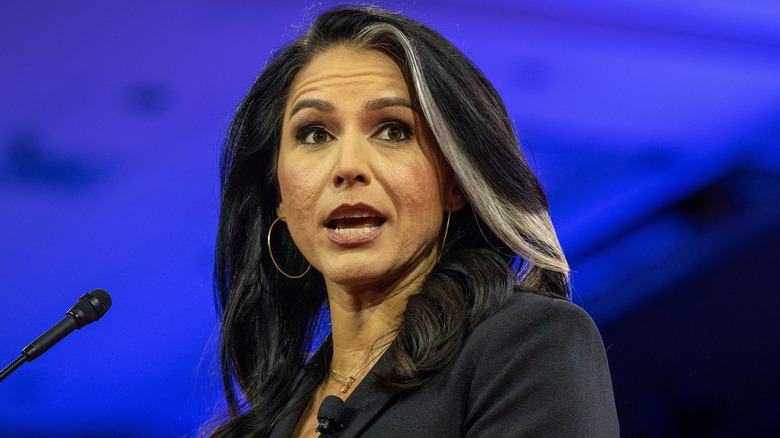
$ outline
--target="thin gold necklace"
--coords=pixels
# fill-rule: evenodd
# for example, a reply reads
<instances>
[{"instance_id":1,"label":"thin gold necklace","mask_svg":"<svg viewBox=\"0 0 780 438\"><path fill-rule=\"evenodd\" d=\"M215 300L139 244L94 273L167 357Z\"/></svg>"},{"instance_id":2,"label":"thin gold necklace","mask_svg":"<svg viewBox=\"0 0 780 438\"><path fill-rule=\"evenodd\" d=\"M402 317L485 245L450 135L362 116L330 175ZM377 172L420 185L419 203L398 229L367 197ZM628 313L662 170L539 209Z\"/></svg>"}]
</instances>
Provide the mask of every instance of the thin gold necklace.
<instances>
[{"instance_id":1,"label":"thin gold necklace","mask_svg":"<svg viewBox=\"0 0 780 438\"><path fill-rule=\"evenodd\" d=\"M336 372L333 368L330 368L330 377L337 382L341 384L340 391L342 393L346 393L350 388L352 384L356 379L353 375L345 376Z\"/></svg>"},{"instance_id":2,"label":"thin gold necklace","mask_svg":"<svg viewBox=\"0 0 780 438\"><path fill-rule=\"evenodd\" d=\"M369 365L374 362L377 357L382 354L372 356L371 352L370 348L366 357L366 361L357 369L347 375L339 373L331 367L329 369L329 375L332 379L341 384L340 391L342 393L348 392L351 386Z\"/></svg>"}]
</instances>

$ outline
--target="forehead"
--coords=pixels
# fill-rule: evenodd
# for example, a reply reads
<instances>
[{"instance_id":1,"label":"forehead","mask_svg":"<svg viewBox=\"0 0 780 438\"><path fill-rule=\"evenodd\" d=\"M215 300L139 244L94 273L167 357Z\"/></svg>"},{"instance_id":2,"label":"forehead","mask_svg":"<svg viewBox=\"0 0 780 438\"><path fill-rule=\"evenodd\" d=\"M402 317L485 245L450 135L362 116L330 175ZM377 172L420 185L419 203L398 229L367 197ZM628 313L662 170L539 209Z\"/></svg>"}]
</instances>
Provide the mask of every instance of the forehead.
<instances>
[{"instance_id":1,"label":"forehead","mask_svg":"<svg viewBox=\"0 0 780 438\"><path fill-rule=\"evenodd\" d=\"M382 52L371 49L360 49L343 45L330 48L314 57L296 76L291 86L287 102L287 110L297 101L303 98L332 96L341 98L354 97L358 95L371 94L375 97L397 97L409 99L410 95L404 76L395 61Z\"/></svg>"}]
</instances>

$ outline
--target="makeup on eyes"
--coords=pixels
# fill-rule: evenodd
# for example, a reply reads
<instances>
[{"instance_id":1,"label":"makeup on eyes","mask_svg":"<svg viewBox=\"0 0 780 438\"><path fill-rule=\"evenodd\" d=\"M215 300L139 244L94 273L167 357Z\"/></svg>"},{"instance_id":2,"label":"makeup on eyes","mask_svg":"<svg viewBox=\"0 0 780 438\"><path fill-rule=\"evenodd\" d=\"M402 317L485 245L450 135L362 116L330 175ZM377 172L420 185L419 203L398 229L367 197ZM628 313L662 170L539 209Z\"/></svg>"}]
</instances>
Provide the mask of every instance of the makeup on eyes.
<instances>
[{"instance_id":1,"label":"makeup on eyes","mask_svg":"<svg viewBox=\"0 0 780 438\"><path fill-rule=\"evenodd\" d=\"M412 126L405 121L392 118L385 118L371 132L370 136L379 140L387 142L398 143L408 141L414 138L415 132ZM320 122L301 122L301 126L294 130L294 139L300 144L307 144L309 145L322 144L335 140L336 136L326 128L325 124ZM380 134L387 132L384 137ZM400 135L400 138L395 136Z\"/></svg>"}]
</instances>

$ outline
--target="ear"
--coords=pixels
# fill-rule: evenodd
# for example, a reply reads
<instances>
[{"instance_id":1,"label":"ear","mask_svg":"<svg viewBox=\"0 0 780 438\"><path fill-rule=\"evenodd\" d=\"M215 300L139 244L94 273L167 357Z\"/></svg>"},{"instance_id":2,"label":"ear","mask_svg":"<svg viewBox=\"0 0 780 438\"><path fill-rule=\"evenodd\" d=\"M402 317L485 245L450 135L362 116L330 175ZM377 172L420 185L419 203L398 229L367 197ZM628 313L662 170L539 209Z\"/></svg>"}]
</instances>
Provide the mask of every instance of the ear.
<instances>
[{"instance_id":1,"label":"ear","mask_svg":"<svg viewBox=\"0 0 780 438\"><path fill-rule=\"evenodd\" d=\"M285 212L284 205L280 198L279 198L277 203L276 214L277 212L277 217L284 218L286 217Z\"/></svg>"},{"instance_id":2,"label":"ear","mask_svg":"<svg viewBox=\"0 0 780 438\"><path fill-rule=\"evenodd\" d=\"M456 212L463 208L466 204L466 199L460 187L452 176L449 176L444 187L444 199L445 211L451 212Z\"/></svg>"}]
</instances>

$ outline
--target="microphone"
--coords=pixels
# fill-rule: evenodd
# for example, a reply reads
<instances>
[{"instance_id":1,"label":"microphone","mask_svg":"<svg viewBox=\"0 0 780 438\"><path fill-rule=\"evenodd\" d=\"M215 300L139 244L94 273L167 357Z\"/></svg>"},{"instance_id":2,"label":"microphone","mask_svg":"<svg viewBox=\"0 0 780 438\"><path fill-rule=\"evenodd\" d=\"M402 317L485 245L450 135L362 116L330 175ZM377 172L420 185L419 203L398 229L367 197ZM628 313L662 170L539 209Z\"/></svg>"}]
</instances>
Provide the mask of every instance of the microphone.
<instances>
[{"instance_id":1,"label":"microphone","mask_svg":"<svg viewBox=\"0 0 780 438\"><path fill-rule=\"evenodd\" d=\"M112 305L112 299L104 289L96 289L81 296L74 306L66 312L66 316L56 324L22 350L22 354L15 360L0 372L0 382L24 363L32 361L40 356L62 339L76 329L80 329L102 317Z\"/></svg>"},{"instance_id":2,"label":"microphone","mask_svg":"<svg viewBox=\"0 0 780 438\"><path fill-rule=\"evenodd\" d=\"M343 428L342 419L345 409L344 402L339 396L331 395L324 398L317 415L318 423L316 430L316 432L325 435L329 435L339 431Z\"/></svg>"}]
</instances>

